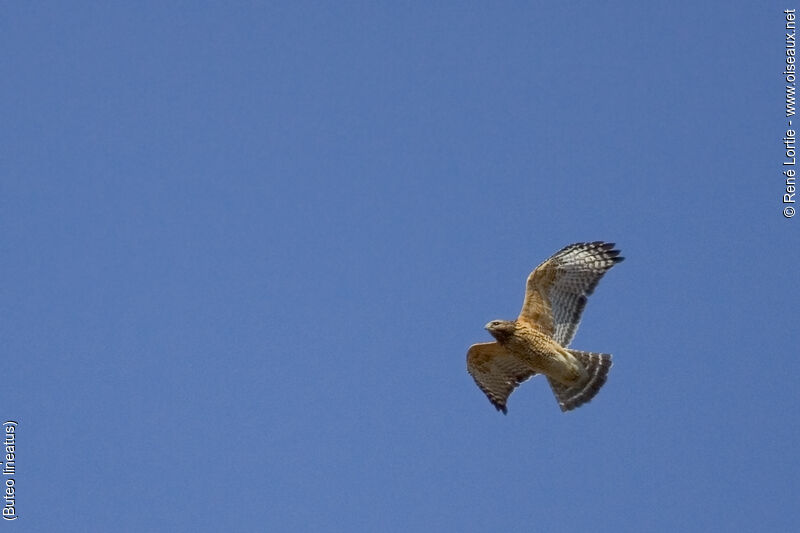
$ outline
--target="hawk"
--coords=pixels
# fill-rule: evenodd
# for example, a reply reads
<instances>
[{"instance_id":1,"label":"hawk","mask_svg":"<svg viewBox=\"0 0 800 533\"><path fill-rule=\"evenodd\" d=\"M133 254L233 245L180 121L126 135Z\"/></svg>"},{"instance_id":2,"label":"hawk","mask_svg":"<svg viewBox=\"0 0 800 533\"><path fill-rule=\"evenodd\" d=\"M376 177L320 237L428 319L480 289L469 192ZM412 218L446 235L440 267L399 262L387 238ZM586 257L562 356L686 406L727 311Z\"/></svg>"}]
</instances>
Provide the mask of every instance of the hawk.
<instances>
[{"instance_id":1,"label":"hawk","mask_svg":"<svg viewBox=\"0 0 800 533\"><path fill-rule=\"evenodd\" d=\"M562 411L572 410L590 401L606 381L612 363L610 354L589 352L567 349L575 334L588 297L606 272L624 259L613 243L597 242L577 243L567 246L539 265L528 277L524 302L519 316L515 321L493 320L484 326L497 341L472 345L467 352L467 370L497 410L507 414L506 400L517 386L539 373L546 376Z\"/></svg>"}]
</instances>

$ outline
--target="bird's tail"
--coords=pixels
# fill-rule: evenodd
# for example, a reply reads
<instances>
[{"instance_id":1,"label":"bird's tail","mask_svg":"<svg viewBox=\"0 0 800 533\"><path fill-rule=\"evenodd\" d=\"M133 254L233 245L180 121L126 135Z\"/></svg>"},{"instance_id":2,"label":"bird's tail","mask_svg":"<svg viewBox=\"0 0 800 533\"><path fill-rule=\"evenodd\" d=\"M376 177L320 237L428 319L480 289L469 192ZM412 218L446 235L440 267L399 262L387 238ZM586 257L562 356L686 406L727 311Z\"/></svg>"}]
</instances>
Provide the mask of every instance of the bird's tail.
<instances>
[{"instance_id":1,"label":"bird's tail","mask_svg":"<svg viewBox=\"0 0 800 533\"><path fill-rule=\"evenodd\" d=\"M580 384L572 387L566 386L548 378L561 410L565 412L576 408L590 401L596 395L607 379L608 373L612 365L611 355L573 350L567 350L584 365L588 375L588 379Z\"/></svg>"}]
</instances>

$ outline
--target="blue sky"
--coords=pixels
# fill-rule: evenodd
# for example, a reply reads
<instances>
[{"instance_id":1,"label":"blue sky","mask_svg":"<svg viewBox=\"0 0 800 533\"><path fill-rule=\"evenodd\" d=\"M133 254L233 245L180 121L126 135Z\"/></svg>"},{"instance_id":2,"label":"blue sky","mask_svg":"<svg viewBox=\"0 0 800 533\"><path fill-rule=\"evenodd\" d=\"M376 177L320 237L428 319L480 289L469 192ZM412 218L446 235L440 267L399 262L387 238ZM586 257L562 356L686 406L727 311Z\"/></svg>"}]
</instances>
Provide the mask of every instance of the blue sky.
<instances>
[{"instance_id":1,"label":"blue sky","mask_svg":"<svg viewBox=\"0 0 800 533\"><path fill-rule=\"evenodd\" d=\"M784 109L784 21L781 7L738 2L645 6L638 3L348 3L43 2L5 4L0 22L2 113L0 164L2 363L0 418L17 421L16 523L3 525L20 531L789 531L798 522L798 307L799 221L782 217ZM517 316L527 275L539 262L569 242L615 240L627 259L607 275L591 298L572 347L615 354L609 382L591 404L563 415L541 377L523 385L510 399L508 416L497 413L465 372L467 347L489 339L484 323Z\"/></svg>"}]
</instances>

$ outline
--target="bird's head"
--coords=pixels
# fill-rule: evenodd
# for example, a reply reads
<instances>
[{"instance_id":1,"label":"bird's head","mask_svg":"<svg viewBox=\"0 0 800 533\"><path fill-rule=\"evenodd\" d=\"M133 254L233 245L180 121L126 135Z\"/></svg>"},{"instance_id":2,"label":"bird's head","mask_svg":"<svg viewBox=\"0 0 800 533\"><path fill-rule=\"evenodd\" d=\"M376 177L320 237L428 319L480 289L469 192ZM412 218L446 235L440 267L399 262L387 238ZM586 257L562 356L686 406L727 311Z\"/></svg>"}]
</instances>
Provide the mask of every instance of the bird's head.
<instances>
[{"instance_id":1,"label":"bird's head","mask_svg":"<svg viewBox=\"0 0 800 533\"><path fill-rule=\"evenodd\" d=\"M485 327L496 340L501 343L505 342L508 338L514 334L516 327L516 323L511 321L497 320L493 320L485 325Z\"/></svg>"}]
</instances>

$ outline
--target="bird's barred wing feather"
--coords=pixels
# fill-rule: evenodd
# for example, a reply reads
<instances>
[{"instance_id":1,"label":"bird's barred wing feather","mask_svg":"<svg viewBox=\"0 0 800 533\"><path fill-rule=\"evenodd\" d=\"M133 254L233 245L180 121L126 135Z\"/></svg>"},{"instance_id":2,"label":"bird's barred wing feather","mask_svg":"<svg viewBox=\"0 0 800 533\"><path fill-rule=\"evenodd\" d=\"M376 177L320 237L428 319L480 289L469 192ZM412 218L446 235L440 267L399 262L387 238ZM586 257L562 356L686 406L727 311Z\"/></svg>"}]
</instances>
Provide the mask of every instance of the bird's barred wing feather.
<instances>
[{"instance_id":1,"label":"bird's barred wing feather","mask_svg":"<svg viewBox=\"0 0 800 533\"><path fill-rule=\"evenodd\" d=\"M525 300L518 320L526 322L550 336L563 347L567 347L575 335L588 296L592 293L602 276L613 266L625 258L619 256L620 251L614 249L614 244L597 241L589 243L578 243L567 246L537 267L528 277Z\"/></svg>"},{"instance_id":2,"label":"bird's barred wing feather","mask_svg":"<svg viewBox=\"0 0 800 533\"><path fill-rule=\"evenodd\" d=\"M478 386L486 395L494 406L505 414L507 413L506 401L515 388L521 383L535 375L528 365L505 349L497 342L475 344L469 348L467 356L467 368Z\"/></svg>"}]
</instances>

